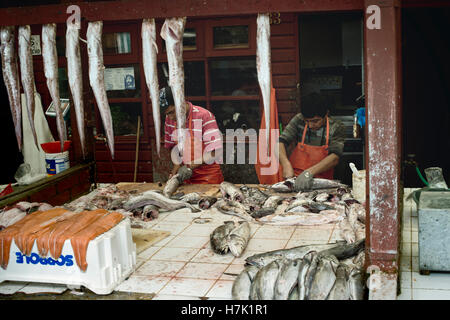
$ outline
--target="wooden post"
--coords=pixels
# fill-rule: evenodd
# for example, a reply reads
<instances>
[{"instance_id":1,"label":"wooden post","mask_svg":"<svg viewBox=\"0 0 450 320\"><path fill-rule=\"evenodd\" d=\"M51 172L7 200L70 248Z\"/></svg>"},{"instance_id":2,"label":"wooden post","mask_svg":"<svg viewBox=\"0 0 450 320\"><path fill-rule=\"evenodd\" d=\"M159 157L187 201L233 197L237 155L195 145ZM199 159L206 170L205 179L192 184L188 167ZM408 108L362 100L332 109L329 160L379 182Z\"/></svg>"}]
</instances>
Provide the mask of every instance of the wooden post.
<instances>
[{"instance_id":1,"label":"wooden post","mask_svg":"<svg viewBox=\"0 0 450 320\"><path fill-rule=\"evenodd\" d=\"M398 1L365 0L365 7L364 46L367 132L366 155L366 166L368 170L366 177L366 207L368 214L368 219L366 231L367 265L373 265L379 267L381 271L394 273L398 271L400 232L400 222L403 197L400 179L401 167L401 42L400 6ZM369 29L366 23L373 13L368 13L366 8L373 4L379 8L380 28Z\"/></svg>"}]
</instances>

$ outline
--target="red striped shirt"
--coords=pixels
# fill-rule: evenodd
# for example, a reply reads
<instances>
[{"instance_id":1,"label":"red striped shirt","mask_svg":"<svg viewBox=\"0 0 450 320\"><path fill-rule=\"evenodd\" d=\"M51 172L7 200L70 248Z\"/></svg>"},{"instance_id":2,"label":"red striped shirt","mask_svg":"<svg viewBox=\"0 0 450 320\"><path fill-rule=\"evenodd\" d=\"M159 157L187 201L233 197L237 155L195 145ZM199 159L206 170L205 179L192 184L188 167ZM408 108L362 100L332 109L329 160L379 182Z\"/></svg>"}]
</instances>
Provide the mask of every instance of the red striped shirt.
<instances>
[{"instance_id":1,"label":"red striped shirt","mask_svg":"<svg viewBox=\"0 0 450 320\"><path fill-rule=\"evenodd\" d=\"M209 111L201 107L192 105L192 103L188 102L190 106L190 112L192 112L192 133L196 139L202 140L203 147L205 152L209 152L213 150L221 149L223 147L222 142L222 135L217 125L214 115ZM176 121L172 120L166 116L165 123L165 141L164 146L169 149L173 148L177 143L174 135L176 127ZM189 128L189 117L186 118L186 128Z\"/></svg>"}]
</instances>

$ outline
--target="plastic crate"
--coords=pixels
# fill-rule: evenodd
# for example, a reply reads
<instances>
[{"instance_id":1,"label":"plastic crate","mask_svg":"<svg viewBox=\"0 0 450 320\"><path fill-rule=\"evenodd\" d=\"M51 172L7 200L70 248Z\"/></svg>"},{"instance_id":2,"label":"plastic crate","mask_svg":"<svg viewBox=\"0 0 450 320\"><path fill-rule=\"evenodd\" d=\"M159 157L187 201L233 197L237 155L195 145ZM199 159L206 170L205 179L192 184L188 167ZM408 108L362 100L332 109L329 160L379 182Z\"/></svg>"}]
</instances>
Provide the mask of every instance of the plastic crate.
<instances>
[{"instance_id":1,"label":"plastic crate","mask_svg":"<svg viewBox=\"0 0 450 320\"><path fill-rule=\"evenodd\" d=\"M61 284L65 284L70 288L76 288L83 286L97 294L108 294L134 271L136 264L136 246L132 240L130 220L126 218L114 227L89 242L87 250L86 260L88 264L86 271L81 271L76 263L70 239L65 241L61 255L57 261L49 257L43 258L39 256L36 242L30 256L24 256L12 240L10 251L10 259L6 270L0 268L0 283L4 281L18 281Z\"/></svg>"}]
</instances>

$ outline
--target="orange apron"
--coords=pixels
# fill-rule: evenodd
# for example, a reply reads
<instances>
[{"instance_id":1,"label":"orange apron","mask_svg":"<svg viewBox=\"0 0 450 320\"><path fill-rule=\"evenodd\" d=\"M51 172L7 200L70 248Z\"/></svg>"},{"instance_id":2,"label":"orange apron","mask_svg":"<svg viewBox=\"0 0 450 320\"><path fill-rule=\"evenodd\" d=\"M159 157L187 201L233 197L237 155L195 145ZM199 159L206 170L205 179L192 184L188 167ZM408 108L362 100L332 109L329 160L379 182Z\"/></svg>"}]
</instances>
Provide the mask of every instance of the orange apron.
<instances>
[{"instance_id":1,"label":"orange apron","mask_svg":"<svg viewBox=\"0 0 450 320\"><path fill-rule=\"evenodd\" d=\"M212 164L204 164L194 169L193 173L191 178L185 181L186 184L219 184L224 181L224 178L219 164L214 163ZM197 140L197 144L201 143L199 144L203 147L201 148L202 156L204 149L203 142L195 138L192 129L192 105L191 105L189 113L188 123L189 127L190 139L190 144L188 143L185 148L185 153L190 155L190 161L192 162L194 159L194 148L196 145L193 141Z\"/></svg>"},{"instance_id":2,"label":"orange apron","mask_svg":"<svg viewBox=\"0 0 450 320\"><path fill-rule=\"evenodd\" d=\"M321 146L316 146L308 145L304 143L307 130L307 124L305 124L304 133L303 131L302 141L298 143L296 147L292 153L289 159L293 167L295 175L297 176L305 170L318 163L326 157L328 156L329 130L329 122L327 116L326 137L326 141L325 145ZM334 170L332 168L328 170L314 176L318 178L333 179Z\"/></svg>"}]
</instances>

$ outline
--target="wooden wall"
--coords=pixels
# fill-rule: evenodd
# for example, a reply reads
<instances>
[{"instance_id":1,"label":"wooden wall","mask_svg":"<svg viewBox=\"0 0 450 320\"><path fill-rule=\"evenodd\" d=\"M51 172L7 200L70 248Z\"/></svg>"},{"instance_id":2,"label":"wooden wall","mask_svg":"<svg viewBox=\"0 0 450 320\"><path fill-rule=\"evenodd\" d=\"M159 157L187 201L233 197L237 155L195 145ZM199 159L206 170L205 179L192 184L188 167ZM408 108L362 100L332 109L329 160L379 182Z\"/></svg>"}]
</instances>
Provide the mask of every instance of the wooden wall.
<instances>
[{"instance_id":1,"label":"wooden wall","mask_svg":"<svg viewBox=\"0 0 450 320\"><path fill-rule=\"evenodd\" d=\"M272 66L273 82L276 92L279 114L284 127L298 111L295 103L299 78L298 36L297 15L292 13L280 13L280 23L271 25ZM96 141L95 146L95 159L97 167L96 182L122 182L133 181L135 161L136 136L124 139L115 139L115 160L111 160L109 152L103 141ZM160 172L155 177L155 181L163 181L170 168L170 154L161 146L162 154L160 159L156 155L154 127L149 94L144 82L143 91L146 103L143 108L143 115L146 119L147 126L141 127L143 134L140 139L136 182L154 182L154 171ZM50 104L51 100L47 87L43 69L42 56L34 56L35 77L37 89L41 95L44 109ZM57 139L56 123L54 118L47 118L54 137ZM32 28L33 34L41 34L41 25L37 25ZM86 107L94 111L93 103L87 103ZM60 57L60 65L65 64L65 57ZM85 90L90 90L88 83L84 83ZM82 44L81 49L86 51L86 45ZM162 122L161 130L165 130ZM141 75L144 73L141 66Z\"/></svg>"}]
</instances>

